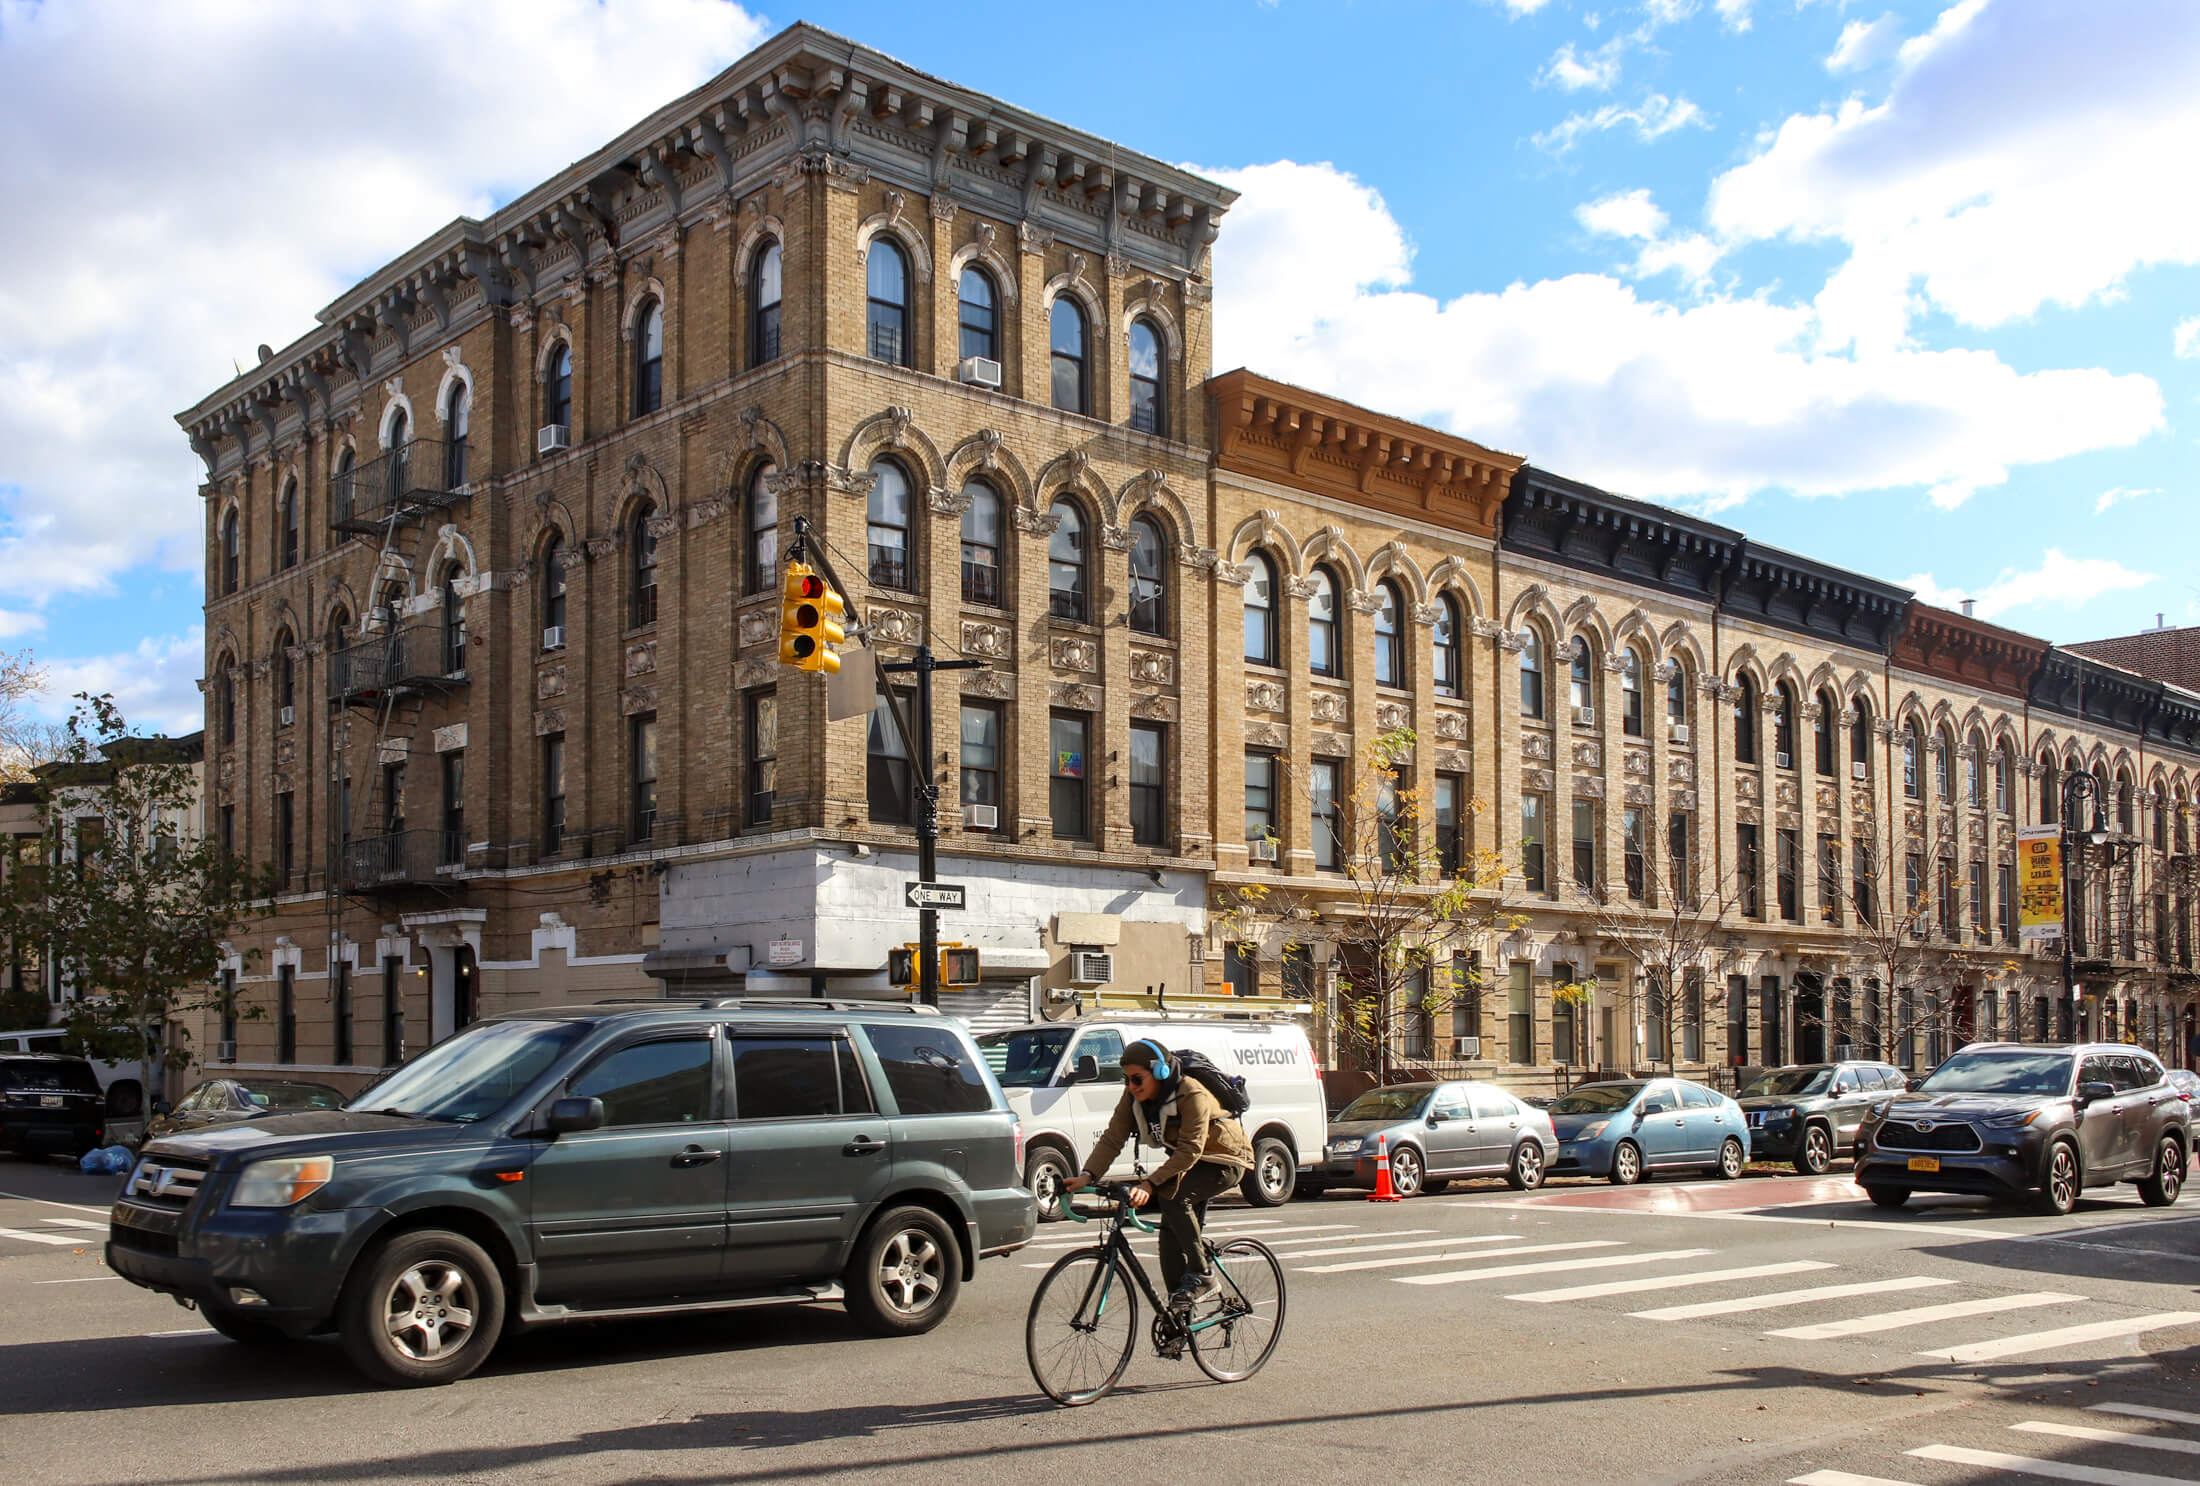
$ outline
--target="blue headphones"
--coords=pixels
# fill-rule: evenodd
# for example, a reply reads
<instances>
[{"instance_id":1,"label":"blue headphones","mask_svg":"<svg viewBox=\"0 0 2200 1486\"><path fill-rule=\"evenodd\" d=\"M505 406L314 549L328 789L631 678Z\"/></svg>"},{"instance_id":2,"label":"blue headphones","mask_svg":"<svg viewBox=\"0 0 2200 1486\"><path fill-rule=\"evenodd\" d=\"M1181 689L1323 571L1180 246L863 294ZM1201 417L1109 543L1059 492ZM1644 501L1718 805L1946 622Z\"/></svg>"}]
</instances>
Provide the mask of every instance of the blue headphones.
<instances>
[{"instance_id":1,"label":"blue headphones","mask_svg":"<svg viewBox=\"0 0 2200 1486\"><path fill-rule=\"evenodd\" d=\"M1142 1038L1132 1045L1143 1045L1153 1049L1156 1055L1156 1059L1152 1069L1153 1075L1157 1081L1165 1082L1170 1078L1172 1071L1168 1058L1167 1050L1155 1040L1150 1038Z\"/></svg>"}]
</instances>

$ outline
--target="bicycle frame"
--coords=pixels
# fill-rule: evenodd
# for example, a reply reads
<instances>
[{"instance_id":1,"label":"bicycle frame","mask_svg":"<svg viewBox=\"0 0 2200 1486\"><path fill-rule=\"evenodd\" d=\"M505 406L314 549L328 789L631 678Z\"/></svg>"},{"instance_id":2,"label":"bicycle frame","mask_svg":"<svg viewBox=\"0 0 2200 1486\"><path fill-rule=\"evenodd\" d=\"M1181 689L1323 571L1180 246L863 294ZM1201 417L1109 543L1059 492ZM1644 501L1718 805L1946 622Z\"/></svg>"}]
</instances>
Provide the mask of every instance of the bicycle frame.
<instances>
[{"instance_id":1,"label":"bicycle frame","mask_svg":"<svg viewBox=\"0 0 2200 1486\"><path fill-rule=\"evenodd\" d=\"M1167 1328L1187 1339L1201 1331L1238 1319L1241 1313L1227 1304L1212 1315L1188 1323L1167 1304L1123 1232L1128 1225L1148 1234L1156 1231L1156 1226L1141 1219L1131 1204L1119 1197L1102 1249L1112 1259L1118 1259L1131 1274L1158 1316L1167 1318ZM1109 1263L1099 1265L1073 1315L1072 1325L1090 1329L1105 1314L1116 1265ZM1242 1291L1222 1264L1219 1247L1203 1236L1202 1242L1217 1280L1243 1305L1248 1305ZM1078 1222L1089 1222L1093 1216L1080 1212L1064 1197L1061 1210Z\"/></svg>"}]
</instances>

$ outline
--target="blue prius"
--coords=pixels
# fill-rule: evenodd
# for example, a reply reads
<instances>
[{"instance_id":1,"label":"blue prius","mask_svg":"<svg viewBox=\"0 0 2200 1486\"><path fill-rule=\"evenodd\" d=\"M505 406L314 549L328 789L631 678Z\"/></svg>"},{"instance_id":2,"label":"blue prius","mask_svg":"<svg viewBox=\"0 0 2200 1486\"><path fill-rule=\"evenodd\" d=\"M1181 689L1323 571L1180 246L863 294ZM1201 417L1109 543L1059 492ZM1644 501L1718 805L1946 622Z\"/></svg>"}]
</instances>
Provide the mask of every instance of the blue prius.
<instances>
[{"instance_id":1,"label":"blue prius","mask_svg":"<svg viewBox=\"0 0 2200 1486\"><path fill-rule=\"evenodd\" d=\"M1743 1111L1730 1097L1698 1084L1670 1078L1589 1083L1577 1087L1547 1107L1560 1147L1549 1174L1606 1176L1614 1185L1634 1184L1650 1171L1683 1167L1708 1169L1728 1180L1739 1176L1748 1158L1750 1137Z\"/></svg>"}]
</instances>

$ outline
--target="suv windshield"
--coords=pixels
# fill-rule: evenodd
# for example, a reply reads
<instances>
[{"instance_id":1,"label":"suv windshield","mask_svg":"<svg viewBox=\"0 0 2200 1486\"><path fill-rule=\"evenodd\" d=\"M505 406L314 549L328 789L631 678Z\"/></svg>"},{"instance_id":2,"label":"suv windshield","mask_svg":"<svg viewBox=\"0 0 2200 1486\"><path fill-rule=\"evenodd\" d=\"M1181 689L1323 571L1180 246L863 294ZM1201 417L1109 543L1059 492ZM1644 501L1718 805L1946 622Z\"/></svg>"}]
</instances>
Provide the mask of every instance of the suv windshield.
<instances>
[{"instance_id":1,"label":"suv windshield","mask_svg":"<svg viewBox=\"0 0 2200 1486\"><path fill-rule=\"evenodd\" d=\"M36 1059L0 1059L0 1090L11 1091L43 1090L98 1094L100 1090L96 1077L88 1064L80 1061Z\"/></svg>"},{"instance_id":2,"label":"suv windshield","mask_svg":"<svg viewBox=\"0 0 2200 1486\"><path fill-rule=\"evenodd\" d=\"M1609 1113L1625 1108L1645 1086L1635 1083L1590 1085L1578 1088L1549 1105L1549 1112L1555 1114L1586 1114Z\"/></svg>"},{"instance_id":3,"label":"suv windshield","mask_svg":"<svg viewBox=\"0 0 2200 1486\"><path fill-rule=\"evenodd\" d=\"M492 1114L507 1104L589 1029L588 1022L512 1022L481 1023L429 1049L356 1098L346 1108L356 1111L389 1112L458 1123L471 1123Z\"/></svg>"},{"instance_id":4,"label":"suv windshield","mask_svg":"<svg viewBox=\"0 0 2200 1486\"><path fill-rule=\"evenodd\" d=\"M1039 1087L1048 1082L1077 1029L1072 1025L986 1034L978 1039L981 1054L996 1073L998 1081L1003 1087Z\"/></svg>"},{"instance_id":5,"label":"suv windshield","mask_svg":"<svg viewBox=\"0 0 2200 1486\"><path fill-rule=\"evenodd\" d=\"M330 1086L304 1082L250 1079L236 1081L249 1103L257 1107L287 1110L319 1110L341 1108L345 1096Z\"/></svg>"},{"instance_id":6,"label":"suv windshield","mask_svg":"<svg viewBox=\"0 0 2200 1486\"><path fill-rule=\"evenodd\" d=\"M2068 1052L2003 1050L1957 1053L1920 1083L1912 1085L1912 1093L1986 1093L2058 1097L2069 1094L2073 1059Z\"/></svg>"},{"instance_id":7,"label":"suv windshield","mask_svg":"<svg viewBox=\"0 0 2200 1486\"><path fill-rule=\"evenodd\" d=\"M1407 1086L1371 1090L1359 1096L1334 1118L1340 1122L1355 1121L1375 1121L1398 1122L1416 1117L1432 1092L1430 1086Z\"/></svg>"},{"instance_id":8,"label":"suv windshield","mask_svg":"<svg viewBox=\"0 0 2200 1486\"><path fill-rule=\"evenodd\" d=\"M1830 1086L1835 1070L1829 1066L1782 1069L1765 1073L1744 1086L1737 1097L1790 1097L1823 1093Z\"/></svg>"}]
</instances>

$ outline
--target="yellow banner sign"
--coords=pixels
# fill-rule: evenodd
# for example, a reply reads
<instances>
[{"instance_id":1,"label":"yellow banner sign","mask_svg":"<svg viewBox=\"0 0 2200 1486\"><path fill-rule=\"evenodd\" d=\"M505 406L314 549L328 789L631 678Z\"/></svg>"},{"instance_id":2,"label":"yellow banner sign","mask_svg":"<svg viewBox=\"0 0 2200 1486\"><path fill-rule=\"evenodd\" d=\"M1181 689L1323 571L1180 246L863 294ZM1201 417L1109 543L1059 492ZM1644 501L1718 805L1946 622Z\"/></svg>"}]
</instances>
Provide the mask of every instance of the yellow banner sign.
<instances>
[{"instance_id":1,"label":"yellow banner sign","mask_svg":"<svg viewBox=\"0 0 2200 1486\"><path fill-rule=\"evenodd\" d=\"M2020 939L2027 941L2058 939L2062 936L2064 879L2059 828L2052 825L2020 829L2017 844L2017 867Z\"/></svg>"}]
</instances>

